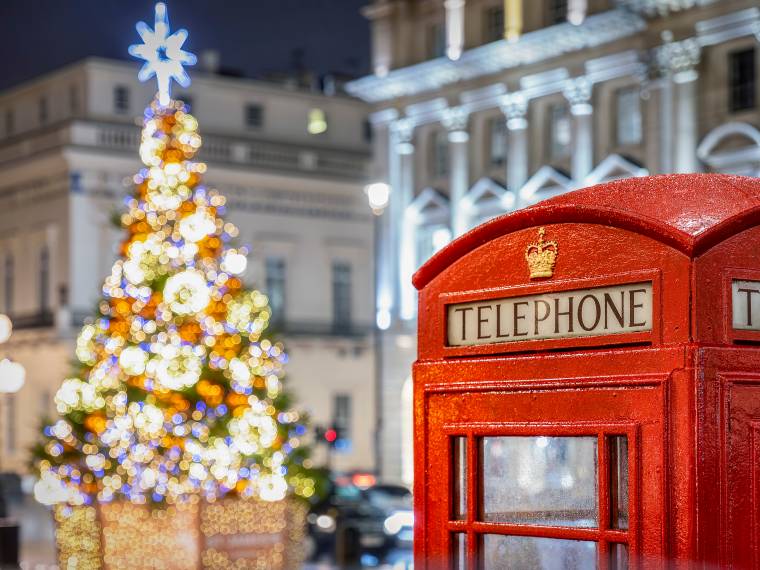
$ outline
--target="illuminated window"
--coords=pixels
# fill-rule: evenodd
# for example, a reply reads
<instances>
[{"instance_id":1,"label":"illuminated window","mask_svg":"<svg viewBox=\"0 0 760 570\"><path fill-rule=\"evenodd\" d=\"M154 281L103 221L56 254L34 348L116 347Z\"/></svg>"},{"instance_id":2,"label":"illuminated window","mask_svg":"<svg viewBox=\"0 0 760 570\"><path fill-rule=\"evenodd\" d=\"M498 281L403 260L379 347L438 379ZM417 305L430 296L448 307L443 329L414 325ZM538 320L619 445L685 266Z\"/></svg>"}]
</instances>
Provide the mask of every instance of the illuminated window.
<instances>
[{"instance_id":1,"label":"illuminated window","mask_svg":"<svg viewBox=\"0 0 760 570\"><path fill-rule=\"evenodd\" d=\"M500 167L506 165L507 151L507 131L505 119L502 117L494 117L488 121L489 151L489 165L492 167Z\"/></svg>"},{"instance_id":2,"label":"illuminated window","mask_svg":"<svg viewBox=\"0 0 760 570\"><path fill-rule=\"evenodd\" d=\"M446 41L445 28L443 24L439 22L431 25L428 30L427 45L428 56L431 58L444 57L446 50Z\"/></svg>"},{"instance_id":3,"label":"illuminated window","mask_svg":"<svg viewBox=\"0 0 760 570\"><path fill-rule=\"evenodd\" d=\"M48 108L48 102L46 97L41 97L38 102L38 117L40 125L45 125L48 121L49 117Z\"/></svg>"},{"instance_id":4,"label":"illuminated window","mask_svg":"<svg viewBox=\"0 0 760 570\"><path fill-rule=\"evenodd\" d=\"M432 138L431 161L431 170L434 178L440 178L446 176L449 171L449 153L448 136L446 131L441 130L434 133Z\"/></svg>"},{"instance_id":5,"label":"illuminated window","mask_svg":"<svg viewBox=\"0 0 760 570\"><path fill-rule=\"evenodd\" d=\"M639 90L637 87L629 87L618 90L616 94L616 111L617 115L616 126L616 137L618 145L624 145L639 144L642 139L642 117Z\"/></svg>"},{"instance_id":6,"label":"illuminated window","mask_svg":"<svg viewBox=\"0 0 760 570\"><path fill-rule=\"evenodd\" d=\"M566 158L570 153L570 146L572 131L571 117L567 105L563 104L557 104L550 107L549 140L550 144L549 153L552 159Z\"/></svg>"},{"instance_id":7,"label":"illuminated window","mask_svg":"<svg viewBox=\"0 0 760 570\"><path fill-rule=\"evenodd\" d=\"M504 33L504 10L503 6L499 6L495 7L492 7L485 10L484 19L485 28L484 33L485 42L493 42L503 39Z\"/></svg>"},{"instance_id":8,"label":"illuminated window","mask_svg":"<svg viewBox=\"0 0 760 570\"><path fill-rule=\"evenodd\" d=\"M248 128L259 128L263 126L263 107L258 104L248 104L245 108L245 123Z\"/></svg>"},{"instance_id":9,"label":"illuminated window","mask_svg":"<svg viewBox=\"0 0 760 570\"><path fill-rule=\"evenodd\" d=\"M568 12L568 0L548 0L548 21L549 25L562 23L566 21Z\"/></svg>"},{"instance_id":10,"label":"illuminated window","mask_svg":"<svg viewBox=\"0 0 760 570\"><path fill-rule=\"evenodd\" d=\"M113 104L114 112L119 114L128 113L130 106L130 92L128 87L122 85L114 86L113 93Z\"/></svg>"},{"instance_id":11,"label":"illuminated window","mask_svg":"<svg viewBox=\"0 0 760 570\"><path fill-rule=\"evenodd\" d=\"M730 110L734 112L752 109L756 108L756 77L755 48L750 48L739 51L735 51L729 54L729 102Z\"/></svg>"},{"instance_id":12,"label":"illuminated window","mask_svg":"<svg viewBox=\"0 0 760 570\"><path fill-rule=\"evenodd\" d=\"M352 288L352 269L350 264L345 262L337 261L332 264L332 285L333 307L333 326L337 329L345 329L350 328L351 322Z\"/></svg>"},{"instance_id":13,"label":"illuminated window","mask_svg":"<svg viewBox=\"0 0 760 570\"><path fill-rule=\"evenodd\" d=\"M268 257L265 262L266 284L266 293L269 298L273 324L282 324L284 320L284 314L286 294L286 267L285 260L280 257Z\"/></svg>"},{"instance_id":14,"label":"illuminated window","mask_svg":"<svg viewBox=\"0 0 760 570\"><path fill-rule=\"evenodd\" d=\"M327 118L323 110L318 108L314 108L309 111L307 129L309 134L316 135L321 134L326 132L328 128Z\"/></svg>"}]
</instances>

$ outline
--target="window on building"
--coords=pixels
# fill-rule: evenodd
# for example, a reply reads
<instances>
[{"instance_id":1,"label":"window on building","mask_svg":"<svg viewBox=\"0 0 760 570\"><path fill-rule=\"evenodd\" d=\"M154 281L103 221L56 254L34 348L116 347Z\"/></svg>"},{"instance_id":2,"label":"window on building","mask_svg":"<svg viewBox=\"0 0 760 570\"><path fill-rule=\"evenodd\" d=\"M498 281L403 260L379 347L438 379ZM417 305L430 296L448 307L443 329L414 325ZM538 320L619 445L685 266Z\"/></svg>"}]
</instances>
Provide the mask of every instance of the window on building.
<instances>
[{"instance_id":1,"label":"window on building","mask_svg":"<svg viewBox=\"0 0 760 570\"><path fill-rule=\"evenodd\" d=\"M263 125L263 109L262 105L250 103L245 106L245 123L248 128L261 128Z\"/></svg>"},{"instance_id":2,"label":"window on building","mask_svg":"<svg viewBox=\"0 0 760 570\"><path fill-rule=\"evenodd\" d=\"M344 445L349 443L351 439L351 396L347 394L335 394L333 404L333 427L337 433L338 440L344 442Z\"/></svg>"},{"instance_id":3,"label":"window on building","mask_svg":"<svg viewBox=\"0 0 760 570\"><path fill-rule=\"evenodd\" d=\"M416 258L417 266L420 266L428 260L431 256L450 242L452 236L451 231L447 225L443 224L427 224L418 226L416 232L417 260Z\"/></svg>"},{"instance_id":4,"label":"window on building","mask_svg":"<svg viewBox=\"0 0 760 570\"><path fill-rule=\"evenodd\" d=\"M485 42L493 42L503 39L504 35L504 10L503 6L498 6L485 9L484 20L485 27L484 32L484 36Z\"/></svg>"},{"instance_id":5,"label":"window on building","mask_svg":"<svg viewBox=\"0 0 760 570\"><path fill-rule=\"evenodd\" d=\"M309 134L316 135L324 133L328 130L328 124L325 112L319 108L312 108L309 112L308 117L307 130Z\"/></svg>"},{"instance_id":6,"label":"window on building","mask_svg":"<svg viewBox=\"0 0 760 570\"><path fill-rule=\"evenodd\" d=\"M568 12L568 0L548 0L548 22L550 25L562 23L566 21Z\"/></svg>"},{"instance_id":7,"label":"window on building","mask_svg":"<svg viewBox=\"0 0 760 570\"><path fill-rule=\"evenodd\" d=\"M5 128L6 136L10 136L14 134L15 128L15 117L14 113L12 109L7 109L5 113Z\"/></svg>"},{"instance_id":8,"label":"window on building","mask_svg":"<svg viewBox=\"0 0 760 570\"><path fill-rule=\"evenodd\" d=\"M5 259L4 276L4 312L10 315L14 312L14 304L15 272L13 255L8 254Z\"/></svg>"},{"instance_id":9,"label":"window on building","mask_svg":"<svg viewBox=\"0 0 760 570\"><path fill-rule=\"evenodd\" d=\"M50 266L49 251L47 246L45 246L40 250L39 265L39 289L38 293L39 297L39 304L40 312L44 313L49 310L50 272Z\"/></svg>"},{"instance_id":10,"label":"window on building","mask_svg":"<svg viewBox=\"0 0 760 570\"><path fill-rule=\"evenodd\" d=\"M506 122L503 117L494 117L489 120L488 125L489 149L489 165L492 167L500 167L506 165L507 153L507 133Z\"/></svg>"},{"instance_id":11,"label":"window on building","mask_svg":"<svg viewBox=\"0 0 760 570\"><path fill-rule=\"evenodd\" d=\"M16 411L16 394L8 394L6 400L6 425L6 449L8 454L14 454L17 448Z\"/></svg>"},{"instance_id":12,"label":"window on building","mask_svg":"<svg viewBox=\"0 0 760 570\"><path fill-rule=\"evenodd\" d=\"M756 74L755 51L754 47L729 53L729 98L730 110L734 112L753 109L756 107Z\"/></svg>"},{"instance_id":13,"label":"window on building","mask_svg":"<svg viewBox=\"0 0 760 570\"><path fill-rule=\"evenodd\" d=\"M272 314L271 320L275 324L283 324L285 315L286 285L286 264L284 259L280 257L268 257L265 262L266 284L266 293L269 298L270 307Z\"/></svg>"},{"instance_id":14,"label":"window on building","mask_svg":"<svg viewBox=\"0 0 760 570\"><path fill-rule=\"evenodd\" d=\"M77 85L71 85L69 89L69 110L71 115L78 115L80 111L80 107L79 90Z\"/></svg>"},{"instance_id":15,"label":"window on building","mask_svg":"<svg viewBox=\"0 0 760 570\"><path fill-rule=\"evenodd\" d=\"M434 58L443 57L446 52L446 41L445 28L443 23L438 22L429 26L428 31L427 43L428 49L427 49L429 58Z\"/></svg>"},{"instance_id":16,"label":"window on building","mask_svg":"<svg viewBox=\"0 0 760 570\"><path fill-rule=\"evenodd\" d=\"M549 138L550 144L549 153L552 159L566 158L570 153L570 147L572 132L572 122L569 110L566 104L557 104L550 107Z\"/></svg>"},{"instance_id":17,"label":"window on building","mask_svg":"<svg viewBox=\"0 0 760 570\"><path fill-rule=\"evenodd\" d=\"M642 115L640 93L638 87L627 87L617 91L616 96L616 140L619 145L628 145L639 144L642 139Z\"/></svg>"},{"instance_id":18,"label":"window on building","mask_svg":"<svg viewBox=\"0 0 760 570\"><path fill-rule=\"evenodd\" d=\"M365 119L362 125L362 134L364 142L371 142L373 139L373 130L371 120Z\"/></svg>"},{"instance_id":19,"label":"window on building","mask_svg":"<svg viewBox=\"0 0 760 570\"><path fill-rule=\"evenodd\" d=\"M441 130L434 133L432 138L431 161L431 170L434 178L440 178L446 176L449 171L449 147L447 131Z\"/></svg>"},{"instance_id":20,"label":"window on building","mask_svg":"<svg viewBox=\"0 0 760 570\"><path fill-rule=\"evenodd\" d=\"M47 124L49 118L48 101L46 97L41 97L38 102L38 119L41 126Z\"/></svg>"},{"instance_id":21,"label":"window on building","mask_svg":"<svg viewBox=\"0 0 760 570\"><path fill-rule=\"evenodd\" d=\"M128 87L121 85L116 85L113 90L113 101L114 111L117 113L128 113L130 105L130 92Z\"/></svg>"},{"instance_id":22,"label":"window on building","mask_svg":"<svg viewBox=\"0 0 760 570\"><path fill-rule=\"evenodd\" d=\"M352 268L349 263L341 261L337 261L332 263L332 285L333 307L333 324L336 329L347 329L351 327L352 291Z\"/></svg>"}]
</instances>

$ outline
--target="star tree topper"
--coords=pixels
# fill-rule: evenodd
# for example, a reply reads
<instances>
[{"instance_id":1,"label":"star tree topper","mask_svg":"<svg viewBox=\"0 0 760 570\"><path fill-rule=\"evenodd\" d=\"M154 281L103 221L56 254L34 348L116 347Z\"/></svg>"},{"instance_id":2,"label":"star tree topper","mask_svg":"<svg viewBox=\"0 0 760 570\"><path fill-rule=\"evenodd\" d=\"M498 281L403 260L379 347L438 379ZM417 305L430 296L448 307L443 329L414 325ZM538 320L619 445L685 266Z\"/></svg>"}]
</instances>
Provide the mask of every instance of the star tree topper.
<instances>
[{"instance_id":1,"label":"star tree topper","mask_svg":"<svg viewBox=\"0 0 760 570\"><path fill-rule=\"evenodd\" d=\"M143 82L155 75L158 85L159 102L163 105L168 105L171 99L171 80L173 79L183 87L189 86L190 78L182 65L193 65L198 61L195 55L181 49L188 35L187 30L181 29L171 34L168 20L166 4L160 2L155 5L155 22L153 31L144 21L137 22L136 29L144 43L129 46L129 53L134 56L146 60L138 75L138 79Z\"/></svg>"}]
</instances>

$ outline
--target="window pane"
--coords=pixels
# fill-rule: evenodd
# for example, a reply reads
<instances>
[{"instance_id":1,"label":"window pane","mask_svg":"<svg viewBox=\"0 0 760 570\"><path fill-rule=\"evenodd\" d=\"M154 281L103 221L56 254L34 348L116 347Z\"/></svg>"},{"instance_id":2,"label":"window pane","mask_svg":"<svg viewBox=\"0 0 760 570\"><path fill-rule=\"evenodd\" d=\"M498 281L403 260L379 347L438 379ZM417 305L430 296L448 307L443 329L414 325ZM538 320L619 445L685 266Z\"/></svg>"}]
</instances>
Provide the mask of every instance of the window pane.
<instances>
[{"instance_id":1,"label":"window pane","mask_svg":"<svg viewBox=\"0 0 760 570\"><path fill-rule=\"evenodd\" d=\"M271 319L274 324L281 324L284 320L284 315L286 287L286 274L285 259L274 257L266 258L265 270L266 274L266 293L269 298L271 314Z\"/></svg>"},{"instance_id":2,"label":"window pane","mask_svg":"<svg viewBox=\"0 0 760 570\"><path fill-rule=\"evenodd\" d=\"M333 308L333 324L336 329L345 329L350 328L351 322L352 289L351 268L350 264L343 262L334 262L332 268Z\"/></svg>"},{"instance_id":3,"label":"window pane","mask_svg":"<svg viewBox=\"0 0 760 570\"><path fill-rule=\"evenodd\" d=\"M452 504L453 518L459 520L466 518L467 508L467 437L456 437L452 439L452 459L453 479L452 483L453 489L452 497L453 499Z\"/></svg>"},{"instance_id":4,"label":"window pane","mask_svg":"<svg viewBox=\"0 0 760 570\"><path fill-rule=\"evenodd\" d=\"M490 166L502 166L506 163L507 155L507 132L505 119L500 117L489 120L489 131L490 143L489 147L490 155Z\"/></svg>"},{"instance_id":5,"label":"window pane","mask_svg":"<svg viewBox=\"0 0 760 570\"><path fill-rule=\"evenodd\" d=\"M597 506L597 437L485 437L481 443L482 479L482 518L487 522L505 522L557 526L594 527L598 525Z\"/></svg>"},{"instance_id":6,"label":"window pane","mask_svg":"<svg viewBox=\"0 0 760 570\"><path fill-rule=\"evenodd\" d=\"M730 107L730 111L740 111L754 108L756 103L756 78L755 51L754 47L749 49L733 52L729 54L729 73Z\"/></svg>"},{"instance_id":7,"label":"window pane","mask_svg":"<svg viewBox=\"0 0 760 570\"><path fill-rule=\"evenodd\" d=\"M628 561L628 547L624 544L610 544L610 562L609 566L610 570L627 570L629 566Z\"/></svg>"},{"instance_id":8,"label":"window pane","mask_svg":"<svg viewBox=\"0 0 760 570\"><path fill-rule=\"evenodd\" d=\"M563 104L555 105L550 108L550 155L553 159L565 157L569 155L572 132L572 127L571 118L567 106Z\"/></svg>"},{"instance_id":9,"label":"window pane","mask_svg":"<svg viewBox=\"0 0 760 570\"><path fill-rule=\"evenodd\" d=\"M640 99L638 88L626 88L617 92L617 141L619 145L637 144L641 142L642 136L642 121Z\"/></svg>"},{"instance_id":10,"label":"window pane","mask_svg":"<svg viewBox=\"0 0 760 570\"><path fill-rule=\"evenodd\" d=\"M481 570L589 570L597 567L596 552L597 547L595 542L544 538L493 535L485 535L482 542L481 561Z\"/></svg>"},{"instance_id":11,"label":"window pane","mask_svg":"<svg viewBox=\"0 0 760 570\"><path fill-rule=\"evenodd\" d=\"M628 529L629 507L628 449L628 441L626 436L616 436L609 439L610 456L609 460L610 464L611 506L611 528Z\"/></svg>"},{"instance_id":12,"label":"window pane","mask_svg":"<svg viewBox=\"0 0 760 570\"><path fill-rule=\"evenodd\" d=\"M452 570L467 570L468 567L467 562L467 535L464 533L457 533L452 535Z\"/></svg>"}]
</instances>

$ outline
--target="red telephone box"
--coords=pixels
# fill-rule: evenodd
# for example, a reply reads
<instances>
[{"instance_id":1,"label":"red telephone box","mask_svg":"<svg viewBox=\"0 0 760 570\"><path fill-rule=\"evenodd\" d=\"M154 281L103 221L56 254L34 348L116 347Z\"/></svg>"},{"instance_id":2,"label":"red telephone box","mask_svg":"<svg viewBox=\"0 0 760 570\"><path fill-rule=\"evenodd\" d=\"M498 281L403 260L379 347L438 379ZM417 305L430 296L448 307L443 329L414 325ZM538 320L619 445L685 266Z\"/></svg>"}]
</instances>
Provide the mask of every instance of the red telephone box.
<instances>
[{"instance_id":1,"label":"red telephone box","mask_svg":"<svg viewBox=\"0 0 760 570\"><path fill-rule=\"evenodd\" d=\"M468 570L704 567L760 568L760 179L715 175L671 175L617 181L573 192L483 224L444 248L417 272L413 282L420 292L418 360L414 366L415 408L415 566L420 569Z\"/></svg>"}]
</instances>

